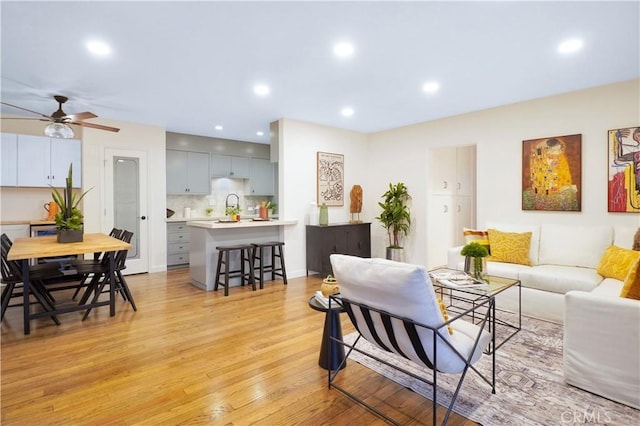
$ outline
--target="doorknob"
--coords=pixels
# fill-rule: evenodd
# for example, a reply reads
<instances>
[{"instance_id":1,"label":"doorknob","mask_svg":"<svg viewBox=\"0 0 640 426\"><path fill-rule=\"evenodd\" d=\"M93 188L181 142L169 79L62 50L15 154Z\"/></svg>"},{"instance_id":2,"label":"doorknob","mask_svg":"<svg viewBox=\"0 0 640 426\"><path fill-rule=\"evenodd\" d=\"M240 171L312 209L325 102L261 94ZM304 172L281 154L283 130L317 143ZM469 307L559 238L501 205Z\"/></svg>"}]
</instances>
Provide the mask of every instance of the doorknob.
<instances>
[{"instance_id":1,"label":"doorknob","mask_svg":"<svg viewBox=\"0 0 640 426\"><path fill-rule=\"evenodd\" d=\"M143 216L139 217L139 219L144 220L146 220L146 216Z\"/></svg>"}]
</instances>

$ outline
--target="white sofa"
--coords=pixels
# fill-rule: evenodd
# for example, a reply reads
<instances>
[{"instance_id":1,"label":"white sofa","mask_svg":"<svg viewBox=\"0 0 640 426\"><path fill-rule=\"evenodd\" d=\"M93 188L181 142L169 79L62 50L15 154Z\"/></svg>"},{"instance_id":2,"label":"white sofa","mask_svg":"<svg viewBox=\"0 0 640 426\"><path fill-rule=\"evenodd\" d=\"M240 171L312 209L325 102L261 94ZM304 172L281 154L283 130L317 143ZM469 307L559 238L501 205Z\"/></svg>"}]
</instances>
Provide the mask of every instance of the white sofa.
<instances>
[{"instance_id":1,"label":"white sofa","mask_svg":"<svg viewBox=\"0 0 640 426\"><path fill-rule=\"evenodd\" d=\"M564 324L564 376L567 383L632 407L640 409L640 301L618 297L624 283L616 279L603 277L595 271L608 245L631 249L636 228L601 226L589 226L551 225L531 226L488 223L486 229L495 229L506 232L532 232L530 251L531 266L488 261L487 266L488 274L520 279L522 286L522 314ZM517 289L512 289L497 297L497 307L513 311L517 310ZM459 254L461 246L448 250L448 267L460 269L465 261Z\"/></svg>"}]
</instances>

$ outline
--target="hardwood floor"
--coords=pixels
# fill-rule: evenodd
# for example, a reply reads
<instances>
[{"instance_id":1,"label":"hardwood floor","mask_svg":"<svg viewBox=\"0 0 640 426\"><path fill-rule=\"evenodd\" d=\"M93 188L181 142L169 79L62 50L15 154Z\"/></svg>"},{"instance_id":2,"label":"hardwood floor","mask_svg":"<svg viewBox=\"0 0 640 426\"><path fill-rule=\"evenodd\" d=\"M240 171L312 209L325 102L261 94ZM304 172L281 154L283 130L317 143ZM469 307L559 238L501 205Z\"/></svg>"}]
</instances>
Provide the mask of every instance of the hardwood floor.
<instances>
[{"instance_id":1,"label":"hardwood floor","mask_svg":"<svg viewBox=\"0 0 640 426\"><path fill-rule=\"evenodd\" d=\"M309 425L330 424L334 425L385 424L382 420L338 392L327 388L327 373L317 365L324 315L308 307L307 300L321 286L318 276L290 279L287 287L281 281L265 282L265 289L253 292L248 288L232 288L227 298L220 292L204 292L188 284L188 269L179 269L162 273L146 274L126 277L138 307L138 313L119 297L116 317L109 317L107 307L94 309L84 323L79 312L59 316L62 326L56 326L48 319L33 321L31 335L23 336L20 307L9 308L2 324L1 347L1 425L76 425L80 424L149 425L201 424L250 425ZM431 404L418 395L351 361L343 373L345 379L357 385L369 402L403 424L431 424ZM450 419L449 425L476 425L454 413ZM353 331L347 318L343 317L344 334Z\"/></svg>"}]
</instances>

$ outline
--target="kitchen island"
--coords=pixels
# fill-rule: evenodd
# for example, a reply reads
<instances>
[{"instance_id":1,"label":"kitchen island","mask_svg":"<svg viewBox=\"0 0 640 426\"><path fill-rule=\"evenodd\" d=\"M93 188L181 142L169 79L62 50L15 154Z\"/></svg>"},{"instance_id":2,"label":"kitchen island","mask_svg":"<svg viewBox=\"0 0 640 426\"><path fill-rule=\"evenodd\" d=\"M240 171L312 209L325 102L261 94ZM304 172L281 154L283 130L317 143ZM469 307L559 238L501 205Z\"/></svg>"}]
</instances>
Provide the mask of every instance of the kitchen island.
<instances>
[{"instance_id":1,"label":"kitchen island","mask_svg":"<svg viewBox=\"0 0 640 426\"><path fill-rule=\"evenodd\" d=\"M237 222L197 221L187 221L190 241L189 254L190 277L192 285L207 291L213 291L218 257L216 247L222 245L231 245L273 241L282 239L283 226L292 226L297 224L297 220L267 220L263 221L244 220ZM236 270L239 266L239 259L231 259L231 268ZM232 286L239 286L239 279L230 281Z\"/></svg>"}]
</instances>

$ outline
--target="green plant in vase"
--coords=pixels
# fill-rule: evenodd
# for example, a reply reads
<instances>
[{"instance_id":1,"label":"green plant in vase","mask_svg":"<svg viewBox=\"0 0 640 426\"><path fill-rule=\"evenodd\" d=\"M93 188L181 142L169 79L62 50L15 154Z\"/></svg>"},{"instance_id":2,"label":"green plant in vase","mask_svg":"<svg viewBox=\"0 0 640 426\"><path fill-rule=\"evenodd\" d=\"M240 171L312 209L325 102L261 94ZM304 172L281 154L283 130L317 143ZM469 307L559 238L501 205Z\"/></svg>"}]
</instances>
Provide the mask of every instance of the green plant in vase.
<instances>
[{"instance_id":1,"label":"green plant in vase","mask_svg":"<svg viewBox=\"0 0 640 426\"><path fill-rule=\"evenodd\" d=\"M411 217L408 204L411 197L404 183L400 182L395 185L389 183L389 188L382 196L385 202L379 202L378 205L382 210L377 219L387 231L389 240L389 244L387 247L387 259L402 261L404 260L403 248L401 244L402 237L407 236L411 225Z\"/></svg>"},{"instance_id":2,"label":"green plant in vase","mask_svg":"<svg viewBox=\"0 0 640 426\"><path fill-rule=\"evenodd\" d=\"M486 258L489 254L488 250L485 246L475 242L470 242L463 247L461 251L461 255L465 256L465 272L473 275L475 279L483 280L486 273Z\"/></svg>"},{"instance_id":3,"label":"green plant in vase","mask_svg":"<svg viewBox=\"0 0 640 426\"><path fill-rule=\"evenodd\" d=\"M239 219L240 208L236 207L226 207L225 210L225 214L231 218L231 220L236 221L240 220Z\"/></svg>"},{"instance_id":4,"label":"green plant in vase","mask_svg":"<svg viewBox=\"0 0 640 426\"><path fill-rule=\"evenodd\" d=\"M52 186L52 197L60 209L55 218L58 237L58 242L75 242L82 241L83 215L78 206L80 202L89 191L89 189L80 195L73 192L73 175L72 164L70 164L67 178L65 180L66 185L62 193ZM74 232L66 232L68 231L76 231Z\"/></svg>"}]
</instances>

